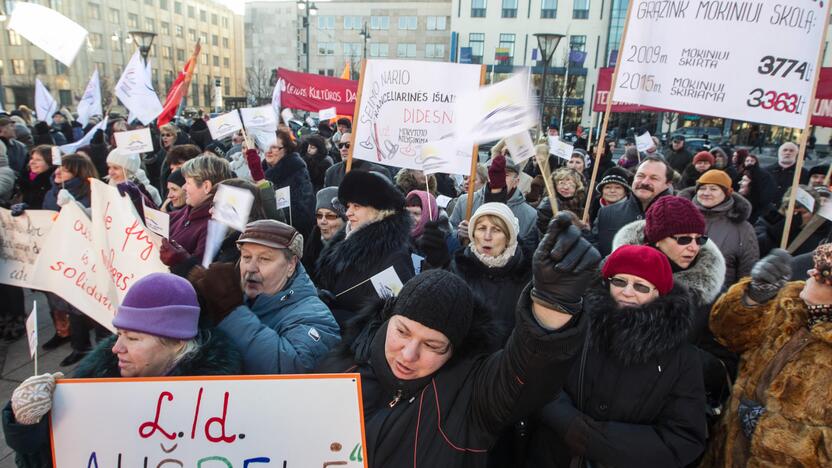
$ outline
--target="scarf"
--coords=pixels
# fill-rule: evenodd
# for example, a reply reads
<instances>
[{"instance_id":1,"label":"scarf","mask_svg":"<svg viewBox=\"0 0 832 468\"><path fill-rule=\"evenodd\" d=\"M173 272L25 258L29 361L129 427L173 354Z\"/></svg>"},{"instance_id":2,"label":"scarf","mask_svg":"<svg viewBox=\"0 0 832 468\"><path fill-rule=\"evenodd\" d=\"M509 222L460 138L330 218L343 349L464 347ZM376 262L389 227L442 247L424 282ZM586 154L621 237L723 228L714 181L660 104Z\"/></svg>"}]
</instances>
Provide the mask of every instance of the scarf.
<instances>
[{"instance_id":1,"label":"scarf","mask_svg":"<svg viewBox=\"0 0 832 468\"><path fill-rule=\"evenodd\" d=\"M517 242L514 242L509 245L506 248L500 255L494 256L485 255L480 253L475 246L471 246L470 248L475 257L481 262L489 268L499 268L505 266L514 255L517 247Z\"/></svg>"}]
</instances>

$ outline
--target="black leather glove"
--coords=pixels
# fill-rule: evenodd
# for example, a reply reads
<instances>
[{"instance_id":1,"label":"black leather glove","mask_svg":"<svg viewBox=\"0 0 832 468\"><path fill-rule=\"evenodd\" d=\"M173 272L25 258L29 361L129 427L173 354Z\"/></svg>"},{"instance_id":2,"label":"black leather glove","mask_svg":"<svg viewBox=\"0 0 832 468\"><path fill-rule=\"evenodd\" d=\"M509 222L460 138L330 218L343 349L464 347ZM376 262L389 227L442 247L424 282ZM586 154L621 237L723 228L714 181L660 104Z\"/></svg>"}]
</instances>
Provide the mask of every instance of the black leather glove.
<instances>
[{"instance_id":1,"label":"black leather glove","mask_svg":"<svg viewBox=\"0 0 832 468\"><path fill-rule=\"evenodd\" d=\"M548 227L546 234L533 255L533 287L531 293L532 300L545 307L562 311L573 315L579 313L582 307L582 297L594 274L601 257L597 250L582 236L580 230L572 224L571 218L566 212L560 212Z\"/></svg>"},{"instance_id":2,"label":"black leather glove","mask_svg":"<svg viewBox=\"0 0 832 468\"><path fill-rule=\"evenodd\" d=\"M536 222L537 228L541 236L544 236L552 219L553 215L551 204L548 196L544 196L537 208L537 220Z\"/></svg>"},{"instance_id":3,"label":"black leather glove","mask_svg":"<svg viewBox=\"0 0 832 468\"><path fill-rule=\"evenodd\" d=\"M216 326L236 308L244 303L239 269L232 263L225 263L217 262L211 264L207 270L200 265L194 268L189 275L189 280L202 300L201 315L205 317L211 325Z\"/></svg>"},{"instance_id":4,"label":"black leather glove","mask_svg":"<svg viewBox=\"0 0 832 468\"><path fill-rule=\"evenodd\" d=\"M764 303L776 296L779 291L791 277L792 272L791 268L792 256L785 250L777 248L772 250L767 256L757 262L753 267L751 273L751 281L747 291L747 297L757 303Z\"/></svg>"},{"instance_id":5,"label":"black leather glove","mask_svg":"<svg viewBox=\"0 0 832 468\"><path fill-rule=\"evenodd\" d=\"M426 223L424 229L423 233L418 242L419 248L425 255L427 263L434 267L443 268L448 265L451 259L446 242L446 234L439 226L448 223L446 219L442 218L439 220Z\"/></svg>"},{"instance_id":6,"label":"black leather glove","mask_svg":"<svg viewBox=\"0 0 832 468\"><path fill-rule=\"evenodd\" d=\"M24 203L18 203L11 206L11 215L15 217L22 215L25 211L25 210L29 208L28 204Z\"/></svg>"},{"instance_id":7,"label":"black leather glove","mask_svg":"<svg viewBox=\"0 0 832 468\"><path fill-rule=\"evenodd\" d=\"M318 288L317 293L319 298L327 307L331 307L334 303L337 297L330 291L322 288Z\"/></svg>"}]
</instances>

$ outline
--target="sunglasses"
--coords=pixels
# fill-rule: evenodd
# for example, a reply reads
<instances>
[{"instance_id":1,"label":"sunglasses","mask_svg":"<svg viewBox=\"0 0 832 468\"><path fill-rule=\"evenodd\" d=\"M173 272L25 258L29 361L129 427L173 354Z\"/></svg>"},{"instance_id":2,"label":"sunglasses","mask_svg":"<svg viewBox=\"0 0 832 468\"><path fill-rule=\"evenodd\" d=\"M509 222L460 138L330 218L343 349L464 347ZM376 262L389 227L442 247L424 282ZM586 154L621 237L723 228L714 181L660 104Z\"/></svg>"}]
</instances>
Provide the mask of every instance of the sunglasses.
<instances>
[{"instance_id":1,"label":"sunglasses","mask_svg":"<svg viewBox=\"0 0 832 468\"><path fill-rule=\"evenodd\" d=\"M643 294L647 294L653 291L656 288L652 288L642 283L635 282L631 283L628 281L624 279L616 277L612 277L608 279L608 280L612 286L620 289L624 289L630 284L632 284L633 288L635 291Z\"/></svg>"},{"instance_id":2,"label":"sunglasses","mask_svg":"<svg viewBox=\"0 0 832 468\"><path fill-rule=\"evenodd\" d=\"M329 221L334 221L340 217L336 214L332 213L316 213L316 217L319 221L325 218Z\"/></svg>"},{"instance_id":3,"label":"sunglasses","mask_svg":"<svg viewBox=\"0 0 832 468\"><path fill-rule=\"evenodd\" d=\"M708 236L700 236L696 238L689 236L671 236L678 244L682 246L690 244L692 242L696 242L697 245L702 246L708 241Z\"/></svg>"},{"instance_id":4,"label":"sunglasses","mask_svg":"<svg viewBox=\"0 0 832 468\"><path fill-rule=\"evenodd\" d=\"M350 148L350 143L348 142L344 143L338 143L337 146L339 149Z\"/></svg>"},{"instance_id":5,"label":"sunglasses","mask_svg":"<svg viewBox=\"0 0 832 468\"><path fill-rule=\"evenodd\" d=\"M163 133L160 135L164 137L175 136L174 134L170 133Z\"/></svg>"}]
</instances>

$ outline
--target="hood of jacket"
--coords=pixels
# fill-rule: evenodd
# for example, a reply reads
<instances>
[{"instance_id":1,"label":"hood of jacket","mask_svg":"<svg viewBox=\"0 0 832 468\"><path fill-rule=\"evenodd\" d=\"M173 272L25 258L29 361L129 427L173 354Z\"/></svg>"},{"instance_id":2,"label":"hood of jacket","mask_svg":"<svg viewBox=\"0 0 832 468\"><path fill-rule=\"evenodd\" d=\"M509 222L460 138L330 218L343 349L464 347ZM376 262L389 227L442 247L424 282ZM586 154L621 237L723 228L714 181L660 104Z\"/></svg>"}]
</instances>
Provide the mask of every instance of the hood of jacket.
<instances>
[{"instance_id":1,"label":"hood of jacket","mask_svg":"<svg viewBox=\"0 0 832 468\"><path fill-rule=\"evenodd\" d=\"M164 376L239 375L242 371L242 359L237 349L222 331L215 329L201 329L196 339L201 344L197 352L189 354L178 363ZM73 374L75 378L93 378L120 377L120 371L118 365L118 357L110 351L117 340L117 336L111 336L99 343L93 351L81 361Z\"/></svg>"},{"instance_id":2,"label":"hood of jacket","mask_svg":"<svg viewBox=\"0 0 832 468\"><path fill-rule=\"evenodd\" d=\"M346 224L332 239L324 248L319 257L316 267L318 284L332 285L344 271L353 268L356 262L366 265L376 265L383 261L390 253L406 247L410 241L411 218L408 212L402 211L372 223L365 225L346 238Z\"/></svg>"},{"instance_id":3,"label":"hood of jacket","mask_svg":"<svg viewBox=\"0 0 832 468\"><path fill-rule=\"evenodd\" d=\"M584 310L589 314L590 324L590 344L596 349L628 366L632 365L643 364L686 343L694 323L694 313L689 300L687 288L676 283L670 293L640 307L618 308L608 289L599 278L584 297Z\"/></svg>"},{"instance_id":4,"label":"hood of jacket","mask_svg":"<svg viewBox=\"0 0 832 468\"><path fill-rule=\"evenodd\" d=\"M689 187L679 192L678 196L691 200L694 205L699 209L706 218L710 216L724 216L733 223L741 223L748 220L752 211L752 205L747 199L737 192L732 192L731 196L722 203L712 208L706 208L701 205L696 198L696 187Z\"/></svg>"},{"instance_id":5,"label":"hood of jacket","mask_svg":"<svg viewBox=\"0 0 832 468\"><path fill-rule=\"evenodd\" d=\"M280 309L294 306L304 299L311 297L318 298L317 290L308 275L302 264L299 262L295 272L281 291L271 295L267 294L261 294L256 297L251 307L252 312L262 311L273 313L275 309Z\"/></svg>"},{"instance_id":6,"label":"hood of jacket","mask_svg":"<svg viewBox=\"0 0 832 468\"><path fill-rule=\"evenodd\" d=\"M711 304L717 297L720 292L725 278L726 268L724 257L714 242L709 240L701 247L695 262L686 270L678 271L673 274L674 283L678 283L689 289L693 296L697 305ZM639 220L626 225L620 229L613 239L613 251L623 245L646 245L644 234L645 220Z\"/></svg>"}]
</instances>

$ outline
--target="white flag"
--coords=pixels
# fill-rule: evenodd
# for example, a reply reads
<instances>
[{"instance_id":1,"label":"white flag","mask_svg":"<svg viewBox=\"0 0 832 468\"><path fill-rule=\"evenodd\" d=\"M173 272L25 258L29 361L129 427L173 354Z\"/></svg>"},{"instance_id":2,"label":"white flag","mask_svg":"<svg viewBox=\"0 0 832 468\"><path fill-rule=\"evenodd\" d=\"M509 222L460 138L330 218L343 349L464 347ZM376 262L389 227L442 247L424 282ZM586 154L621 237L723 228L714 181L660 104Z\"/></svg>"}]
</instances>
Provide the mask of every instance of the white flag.
<instances>
[{"instance_id":1,"label":"white flag","mask_svg":"<svg viewBox=\"0 0 832 468\"><path fill-rule=\"evenodd\" d=\"M63 154L71 154L76 152L77 148L86 145L90 143L96 131L100 129L103 130L106 128L108 121L108 117L105 116L104 119L92 128L84 135L82 139L76 142L60 146L60 149Z\"/></svg>"},{"instance_id":2,"label":"white flag","mask_svg":"<svg viewBox=\"0 0 832 468\"><path fill-rule=\"evenodd\" d=\"M122 74L116 86L116 95L119 99L129 110L132 115L146 125L156 118L164 109L153 87L147 69L142 63L139 51L136 51Z\"/></svg>"},{"instance_id":3,"label":"white flag","mask_svg":"<svg viewBox=\"0 0 832 468\"><path fill-rule=\"evenodd\" d=\"M96 69L90 79L83 95L77 107L78 118L78 122L85 126L89 123L89 118L94 115L103 115L100 86L99 73Z\"/></svg>"},{"instance_id":4,"label":"white flag","mask_svg":"<svg viewBox=\"0 0 832 468\"><path fill-rule=\"evenodd\" d=\"M46 7L33 3L15 2L13 12L8 27L27 39L50 55L69 67L72 63L85 40L88 33L83 27L56 11Z\"/></svg>"},{"instance_id":5,"label":"white flag","mask_svg":"<svg viewBox=\"0 0 832 468\"><path fill-rule=\"evenodd\" d=\"M35 99L36 115L39 120L44 121L50 125L52 124L52 116L58 109L58 105L47 89L40 80L36 78L35 85Z\"/></svg>"},{"instance_id":6,"label":"white flag","mask_svg":"<svg viewBox=\"0 0 832 468\"><path fill-rule=\"evenodd\" d=\"M275 115L280 115L281 109L281 93L284 87L284 83L282 79L279 79L277 82L273 91L272 100L271 104L274 110Z\"/></svg>"},{"instance_id":7,"label":"white flag","mask_svg":"<svg viewBox=\"0 0 832 468\"><path fill-rule=\"evenodd\" d=\"M36 353L38 345L37 303L35 300L33 307L33 309L25 323L25 327L28 339L30 353L30 357L34 357Z\"/></svg>"}]
</instances>

